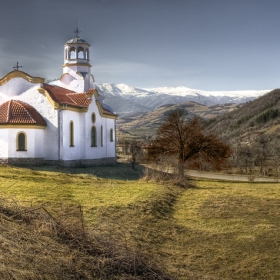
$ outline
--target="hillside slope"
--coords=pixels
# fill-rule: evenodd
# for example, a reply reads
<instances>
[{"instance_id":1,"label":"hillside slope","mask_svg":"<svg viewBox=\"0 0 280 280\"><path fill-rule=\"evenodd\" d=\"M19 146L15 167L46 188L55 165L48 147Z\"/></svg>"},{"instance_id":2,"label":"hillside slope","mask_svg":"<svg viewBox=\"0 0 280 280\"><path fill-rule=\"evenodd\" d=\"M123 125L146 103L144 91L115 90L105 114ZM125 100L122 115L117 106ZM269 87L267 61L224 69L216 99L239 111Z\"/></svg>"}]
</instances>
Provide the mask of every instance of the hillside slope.
<instances>
[{"instance_id":1,"label":"hillside slope","mask_svg":"<svg viewBox=\"0 0 280 280\"><path fill-rule=\"evenodd\" d=\"M156 132L159 127L168 117L169 113L178 109L183 109L187 113L190 118L197 116L205 120L216 117L225 113L233 110L242 105L235 104L233 103L220 105L208 106L193 102L186 102L178 104L168 104L160 106L153 110L149 112L143 114L139 113L131 113L119 118L117 122L118 136L119 138L123 138L138 137L145 139L149 139L155 136Z\"/></svg>"},{"instance_id":2,"label":"hillside slope","mask_svg":"<svg viewBox=\"0 0 280 280\"><path fill-rule=\"evenodd\" d=\"M249 102L233 111L215 118L208 122L207 130L219 134L225 139L239 139L243 141L249 141L253 138L263 134L276 134L280 132L280 89L276 89L253 101Z\"/></svg>"}]
</instances>

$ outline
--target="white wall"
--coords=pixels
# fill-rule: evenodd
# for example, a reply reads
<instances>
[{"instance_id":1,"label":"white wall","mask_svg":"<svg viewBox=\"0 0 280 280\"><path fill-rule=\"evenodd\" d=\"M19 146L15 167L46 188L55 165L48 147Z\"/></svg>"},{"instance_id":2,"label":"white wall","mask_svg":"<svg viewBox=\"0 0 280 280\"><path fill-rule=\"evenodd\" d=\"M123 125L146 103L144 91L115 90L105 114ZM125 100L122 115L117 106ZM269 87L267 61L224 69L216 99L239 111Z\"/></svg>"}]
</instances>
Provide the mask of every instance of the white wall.
<instances>
[{"instance_id":1,"label":"white wall","mask_svg":"<svg viewBox=\"0 0 280 280\"><path fill-rule=\"evenodd\" d=\"M86 159L100 158L111 157L115 157L115 141L110 142L110 128L115 129L115 121L116 120L102 117L99 114L98 108L94 99L89 106L88 112L86 113L85 120L86 134L85 132L86 141L87 139L85 150ZM97 136L97 147L91 147L91 130L92 126L96 126ZM101 126L103 126L103 146L101 146ZM94 125L91 120L92 113L95 113L96 117Z\"/></svg>"},{"instance_id":2,"label":"white wall","mask_svg":"<svg viewBox=\"0 0 280 280\"><path fill-rule=\"evenodd\" d=\"M67 110L61 112L61 120L63 133L62 131L61 136L62 145L61 150L61 159L66 160L89 159L97 159L109 157L115 157L116 154L115 149L115 139L112 143L110 140L110 129L115 130L115 119L104 118L100 116L95 100L93 100L89 107L88 112L84 113L80 113ZM93 124L96 128L97 134L97 147L91 147L91 131ZM74 147L70 147L70 121L73 121L74 125ZM101 126L103 126L103 146L101 146ZM92 123L92 113L95 113L96 119L95 123Z\"/></svg>"},{"instance_id":3,"label":"white wall","mask_svg":"<svg viewBox=\"0 0 280 280\"><path fill-rule=\"evenodd\" d=\"M18 96L17 96L12 99L17 99L25 102L29 104L35 108L42 116L46 122L47 126L44 133L45 135L44 140L46 144L43 148L46 160L58 160L58 133L57 129L58 125L58 110L55 110L51 105L44 94L38 92L37 88L33 88Z\"/></svg>"},{"instance_id":4,"label":"white wall","mask_svg":"<svg viewBox=\"0 0 280 280\"><path fill-rule=\"evenodd\" d=\"M0 158L7 158L8 156L8 143L9 145L8 132L9 130L4 128L0 128Z\"/></svg>"},{"instance_id":5,"label":"white wall","mask_svg":"<svg viewBox=\"0 0 280 280\"><path fill-rule=\"evenodd\" d=\"M6 100L14 98L16 96L18 96L30 89L35 89L41 87L41 84L39 83L37 84L31 83L25 80L24 78L18 77L19 78L14 78L10 80L4 84L0 86L0 96L4 95L8 98ZM2 102L0 99L0 104L4 103L3 99Z\"/></svg>"},{"instance_id":6,"label":"white wall","mask_svg":"<svg viewBox=\"0 0 280 280\"><path fill-rule=\"evenodd\" d=\"M110 129L113 129L115 134L115 119L104 118L99 115L99 111L93 95L93 100L89 106L88 112L78 112L67 110L55 110L51 105L44 94L39 93L33 83L32 86L26 91L18 95L6 97L23 101L34 107L43 117L48 125L45 129L32 129L28 128L14 129L0 129L0 157L42 157L48 160L68 160L91 159L96 159L110 157L115 157L115 142L110 142ZM19 131L24 131L27 135L27 142L28 148L26 152L21 151L19 152L16 151L16 136ZM97 132L97 147L91 147L91 129L94 124ZM72 120L74 124L74 147L70 147L70 121ZM93 125L91 116L94 111L97 119ZM101 146L101 124L103 127L103 146ZM23 90L28 82L23 79L19 78L25 85L21 87ZM60 136L58 130L58 124L59 120L61 124L60 131ZM18 83L9 83L14 86ZM7 83L14 80L14 78ZM59 147L60 140L60 149Z\"/></svg>"},{"instance_id":7,"label":"white wall","mask_svg":"<svg viewBox=\"0 0 280 280\"><path fill-rule=\"evenodd\" d=\"M8 131L8 145L9 143L8 152L8 157L17 158L40 158L44 157L44 129L24 128L25 127L21 128L11 128L7 129ZM17 151L17 135L21 132L22 132L26 134L26 138L27 150L25 151Z\"/></svg>"},{"instance_id":8,"label":"white wall","mask_svg":"<svg viewBox=\"0 0 280 280\"><path fill-rule=\"evenodd\" d=\"M92 75L91 77L90 68L87 66L77 66L73 65L73 66L69 65L69 66L63 68L63 72L64 74L60 79L60 83L62 83L57 85L64 87L65 87L76 92L85 92L94 86L94 81ZM84 76L80 76L82 75L78 73L80 72L84 72L88 73Z\"/></svg>"},{"instance_id":9,"label":"white wall","mask_svg":"<svg viewBox=\"0 0 280 280\"><path fill-rule=\"evenodd\" d=\"M61 111L61 151L60 150L61 159L66 160L76 160L81 159L80 154L81 154L81 150L84 146L83 141L84 138L82 134L83 130L83 121L81 121L81 118L83 118L84 113L80 113L68 110L63 110L65 111ZM74 146L70 148L70 121L73 121L74 127Z\"/></svg>"}]
</instances>

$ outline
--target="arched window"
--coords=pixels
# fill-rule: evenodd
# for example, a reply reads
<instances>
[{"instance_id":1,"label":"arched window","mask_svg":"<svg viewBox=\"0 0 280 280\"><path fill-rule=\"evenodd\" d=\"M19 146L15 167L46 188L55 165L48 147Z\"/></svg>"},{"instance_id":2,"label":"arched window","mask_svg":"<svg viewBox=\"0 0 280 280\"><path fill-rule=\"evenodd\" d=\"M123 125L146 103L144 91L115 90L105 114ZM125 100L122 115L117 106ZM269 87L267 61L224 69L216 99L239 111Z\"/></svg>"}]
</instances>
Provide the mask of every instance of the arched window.
<instances>
[{"instance_id":1,"label":"arched window","mask_svg":"<svg viewBox=\"0 0 280 280\"><path fill-rule=\"evenodd\" d=\"M67 56L68 52L68 49L65 49L64 53L65 59L68 59L68 54Z\"/></svg>"},{"instance_id":2,"label":"arched window","mask_svg":"<svg viewBox=\"0 0 280 280\"><path fill-rule=\"evenodd\" d=\"M74 47L71 47L69 51L70 55L70 59L75 59L76 57L76 51Z\"/></svg>"},{"instance_id":3,"label":"arched window","mask_svg":"<svg viewBox=\"0 0 280 280\"><path fill-rule=\"evenodd\" d=\"M96 117L95 113L92 113L92 123L95 123L96 119Z\"/></svg>"},{"instance_id":4,"label":"arched window","mask_svg":"<svg viewBox=\"0 0 280 280\"><path fill-rule=\"evenodd\" d=\"M84 59L84 49L81 47L79 47L78 50L78 58L83 59Z\"/></svg>"},{"instance_id":5,"label":"arched window","mask_svg":"<svg viewBox=\"0 0 280 280\"><path fill-rule=\"evenodd\" d=\"M101 126L101 146L103 146L103 126Z\"/></svg>"},{"instance_id":6,"label":"arched window","mask_svg":"<svg viewBox=\"0 0 280 280\"><path fill-rule=\"evenodd\" d=\"M110 129L110 141L113 142L114 140L114 136L113 129Z\"/></svg>"},{"instance_id":7,"label":"arched window","mask_svg":"<svg viewBox=\"0 0 280 280\"><path fill-rule=\"evenodd\" d=\"M25 133L24 132L20 132L19 134L18 132L17 139L17 151L27 151L27 138Z\"/></svg>"},{"instance_id":8,"label":"arched window","mask_svg":"<svg viewBox=\"0 0 280 280\"><path fill-rule=\"evenodd\" d=\"M96 128L94 125L91 130L91 147L97 147L97 137Z\"/></svg>"},{"instance_id":9,"label":"arched window","mask_svg":"<svg viewBox=\"0 0 280 280\"><path fill-rule=\"evenodd\" d=\"M89 59L89 51L90 50L86 49L86 54L85 52L86 58L88 61Z\"/></svg>"},{"instance_id":10,"label":"arched window","mask_svg":"<svg viewBox=\"0 0 280 280\"><path fill-rule=\"evenodd\" d=\"M74 125L73 121L70 121L69 133L70 141L70 147L74 147Z\"/></svg>"}]
</instances>

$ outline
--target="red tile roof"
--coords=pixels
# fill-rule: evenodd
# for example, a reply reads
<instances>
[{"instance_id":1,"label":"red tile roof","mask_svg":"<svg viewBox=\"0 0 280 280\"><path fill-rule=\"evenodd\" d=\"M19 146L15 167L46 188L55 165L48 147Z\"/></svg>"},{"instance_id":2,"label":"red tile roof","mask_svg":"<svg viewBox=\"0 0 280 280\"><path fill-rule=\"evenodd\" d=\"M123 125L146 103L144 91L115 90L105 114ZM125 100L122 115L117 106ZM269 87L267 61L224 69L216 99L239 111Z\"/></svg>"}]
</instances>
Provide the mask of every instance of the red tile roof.
<instances>
[{"instance_id":1,"label":"red tile roof","mask_svg":"<svg viewBox=\"0 0 280 280\"><path fill-rule=\"evenodd\" d=\"M86 93L77 93L73 91L57 86L55 86L47 84L43 84L43 88L47 91L52 99L60 104L65 104L76 107L87 107L90 103L90 101L87 97Z\"/></svg>"},{"instance_id":2,"label":"red tile roof","mask_svg":"<svg viewBox=\"0 0 280 280\"><path fill-rule=\"evenodd\" d=\"M35 108L28 104L18 100L10 100L1 105L0 106L0 124L31 124L36 125L45 126L47 125L45 121Z\"/></svg>"},{"instance_id":3,"label":"red tile roof","mask_svg":"<svg viewBox=\"0 0 280 280\"><path fill-rule=\"evenodd\" d=\"M53 101L54 101L62 105L65 104L75 107L83 108L87 108L91 101L91 100L88 95L89 94L94 94L94 92L98 92L94 89L90 89L86 92L82 93L78 93L55 85L43 84L43 89L45 89L49 94ZM117 116L115 114L108 109L105 105L101 103L101 106L104 114L115 116Z\"/></svg>"}]
</instances>

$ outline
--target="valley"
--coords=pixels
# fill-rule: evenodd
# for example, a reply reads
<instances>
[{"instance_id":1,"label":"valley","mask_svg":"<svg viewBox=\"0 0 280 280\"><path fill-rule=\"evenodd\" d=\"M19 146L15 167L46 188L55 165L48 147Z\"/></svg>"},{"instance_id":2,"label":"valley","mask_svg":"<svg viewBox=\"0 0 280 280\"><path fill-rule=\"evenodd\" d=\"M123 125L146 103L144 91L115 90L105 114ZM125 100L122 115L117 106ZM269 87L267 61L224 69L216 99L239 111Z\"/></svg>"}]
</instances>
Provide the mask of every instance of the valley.
<instances>
[{"instance_id":1,"label":"valley","mask_svg":"<svg viewBox=\"0 0 280 280\"><path fill-rule=\"evenodd\" d=\"M159 127L167 118L170 112L174 111L178 109L182 109L187 112L189 118L193 118L191 117L197 116L204 120L208 120L222 115L233 110L243 105L234 103L226 104L222 104L210 106L204 105L194 102L189 101L184 103L174 104L168 104L160 106L153 110L146 113L141 113L139 112L121 115L117 121L117 134L119 139L143 139L147 140L152 139L156 136L156 132Z\"/></svg>"}]
</instances>

